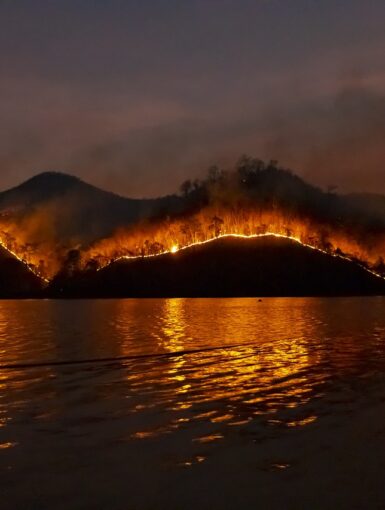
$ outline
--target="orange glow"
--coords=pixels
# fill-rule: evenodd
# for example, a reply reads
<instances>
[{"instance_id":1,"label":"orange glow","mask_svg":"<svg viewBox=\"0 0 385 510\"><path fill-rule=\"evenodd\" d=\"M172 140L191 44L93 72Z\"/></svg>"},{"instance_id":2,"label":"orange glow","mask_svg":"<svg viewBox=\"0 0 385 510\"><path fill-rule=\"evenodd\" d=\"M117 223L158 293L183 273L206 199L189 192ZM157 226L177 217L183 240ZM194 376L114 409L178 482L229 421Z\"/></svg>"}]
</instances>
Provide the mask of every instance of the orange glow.
<instances>
[{"instance_id":1,"label":"orange glow","mask_svg":"<svg viewBox=\"0 0 385 510\"><path fill-rule=\"evenodd\" d=\"M165 363L151 364L151 385L155 384L170 411L181 413L170 417L161 425L136 432L132 437L138 439L145 439L161 434L167 434L190 423L210 423L216 428L203 432L193 439L193 443L204 444L223 440L227 430L245 425L257 415L269 412L272 416L281 409L301 409L312 397L308 371L318 360L319 353L308 347L308 338L318 338L314 331L318 327L310 310L313 302L305 299L297 302L299 308L293 308L290 299L266 300L259 308L253 299L209 300L203 303L198 300L192 304L188 299L164 299L157 306L156 315L159 321L148 326L147 335L158 352L178 353L189 349L193 343L197 348L196 339L206 347L208 338L213 350L204 352L198 350L186 356L170 356ZM316 420L317 416L298 412L294 421L292 414L270 423L292 427L302 427ZM252 342L235 346L225 344L236 337L241 323L247 330L246 338ZM132 306L129 301L123 301L119 305L118 312L126 322ZM148 384L148 371L134 376L141 380ZM130 354L132 346L127 342L128 351L122 350L122 355ZM216 335L206 333L208 322ZM294 320L294 330L287 327ZM272 328L265 328L265 321L269 323ZM214 401L216 405L214 411L210 406ZM192 410L189 414L183 414L186 409ZM282 309L290 313L281 313ZM264 330L268 335L262 336ZM257 379L258 387L254 387Z\"/></svg>"},{"instance_id":2,"label":"orange glow","mask_svg":"<svg viewBox=\"0 0 385 510\"><path fill-rule=\"evenodd\" d=\"M15 251L8 247L6 243L4 242L2 238L0 238L0 246L10 255L15 258L19 261L23 263L26 268L34 274L40 279L46 283L50 282L49 281L39 270L38 266L33 265L35 264L30 263L24 258Z\"/></svg>"},{"instance_id":3,"label":"orange glow","mask_svg":"<svg viewBox=\"0 0 385 510\"><path fill-rule=\"evenodd\" d=\"M118 232L112 237L96 243L82 254L86 260L95 259L100 269L117 260L145 258L178 252L194 246L206 244L218 239L228 237L250 239L271 236L291 240L304 246L333 256L360 263L362 267L374 275L384 278L372 268L384 252L385 244L385 237L368 240L366 239L359 240L357 236L349 235L341 229L337 229L330 226L316 223L306 218L292 217L278 211L258 211L241 208L228 208L208 207L186 218L169 219L155 223L146 222Z\"/></svg>"},{"instance_id":4,"label":"orange glow","mask_svg":"<svg viewBox=\"0 0 385 510\"><path fill-rule=\"evenodd\" d=\"M194 214L154 221L148 220L117 231L110 237L96 242L91 246L80 248L80 258L79 269L86 268L88 263L92 262L92 267L102 268L117 260L150 257L179 252L193 246L205 244L219 238L229 237L250 238L273 236L292 240L302 245L330 255L358 262L368 271L377 276L384 277L375 267L384 256L385 250L385 233L374 235L349 228L333 226L275 208L262 210L250 205L239 204L231 206L206 206ZM44 236L44 241L30 243L28 231L2 219L0 226L0 245L10 254L26 265L28 269L45 282L49 281L59 270L69 248L51 240L49 234Z\"/></svg>"}]
</instances>

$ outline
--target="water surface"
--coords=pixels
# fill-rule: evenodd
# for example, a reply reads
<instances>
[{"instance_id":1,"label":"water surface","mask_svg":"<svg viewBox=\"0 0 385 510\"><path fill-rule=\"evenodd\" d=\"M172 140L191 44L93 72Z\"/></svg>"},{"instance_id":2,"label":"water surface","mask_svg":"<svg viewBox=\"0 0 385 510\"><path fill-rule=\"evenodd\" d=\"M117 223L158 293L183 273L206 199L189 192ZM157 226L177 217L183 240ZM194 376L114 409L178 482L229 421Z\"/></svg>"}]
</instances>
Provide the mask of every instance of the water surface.
<instances>
[{"instance_id":1,"label":"water surface","mask_svg":"<svg viewBox=\"0 0 385 510\"><path fill-rule=\"evenodd\" d=\"M0 472L11 508L37 497L39 508L65 506L70 487L81 484L81 474L98 465L98 472L105 482L118 465L131 463L152 479L150 486L155 487L164 470L193 468L208 461L236 440L262 442L287 430L311 427L326 416L348 412L385 372L385 298L218 299L183 299L44 301L0 301ZM290 467L290 460L283 455L269 462L269 469ZM51 478L60 484L45 495L44 484L48 484ZM138 476L132 498L141 490L142 477Z\"/></svg>"}]
</instances>

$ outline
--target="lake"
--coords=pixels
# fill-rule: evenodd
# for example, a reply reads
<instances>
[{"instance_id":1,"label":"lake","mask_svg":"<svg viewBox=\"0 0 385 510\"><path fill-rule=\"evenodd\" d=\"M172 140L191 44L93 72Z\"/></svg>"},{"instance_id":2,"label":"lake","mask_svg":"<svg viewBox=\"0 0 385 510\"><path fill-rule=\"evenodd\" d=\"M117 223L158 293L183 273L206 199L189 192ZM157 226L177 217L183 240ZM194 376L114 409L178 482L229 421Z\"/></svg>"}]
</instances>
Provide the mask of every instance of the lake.
<instances>
[{"instance_id":1,"label":"lake","mask_svg":"<svg viewBox=\"0 0 385 510\"><path fill-rule=\"evenodd\" d=\"M384 508L385 442L385 297L345 298L197 299L48 300L0 301L0 493L3 509L119 509L252 508Z\"/></svg>"}]
</instances>

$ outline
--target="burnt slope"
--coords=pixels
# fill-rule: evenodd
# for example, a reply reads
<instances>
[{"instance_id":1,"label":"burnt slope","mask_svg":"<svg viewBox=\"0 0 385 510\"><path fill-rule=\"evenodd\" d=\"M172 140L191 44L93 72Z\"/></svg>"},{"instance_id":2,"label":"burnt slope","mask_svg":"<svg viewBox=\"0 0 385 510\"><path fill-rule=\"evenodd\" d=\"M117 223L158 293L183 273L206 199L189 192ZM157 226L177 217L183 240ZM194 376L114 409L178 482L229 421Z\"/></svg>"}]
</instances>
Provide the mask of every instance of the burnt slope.
<instances>
[{"instance_id":1,"label":"burnt slope","mask_svg":"<svg viewBox=\"0 0 385 510\"><path fill-rule=\"evenodd\" d=\"M33 297L37 297L43 289L43 282L36 276L21 262L7 252L7 251L0 247L0 298L12 298Z\"/></svg>"},{"instance_id":2,"label":"burnt slope","mask_svg":"<svg viewBox=\"0 0 385 510\"><path fill-rule=\"evenodd\" d=\"M100 271L76 276L70 281L53 280L50 290L52 295L74 297L209 297L242 296L267 296L344 295L385 294L385 282L369 273L354 263L304 247L293 241L270 236L256 239L245 239L225 238L183 250L175 254L168 254L150 258L118 261Z\"/></svg>"}]
</instances>

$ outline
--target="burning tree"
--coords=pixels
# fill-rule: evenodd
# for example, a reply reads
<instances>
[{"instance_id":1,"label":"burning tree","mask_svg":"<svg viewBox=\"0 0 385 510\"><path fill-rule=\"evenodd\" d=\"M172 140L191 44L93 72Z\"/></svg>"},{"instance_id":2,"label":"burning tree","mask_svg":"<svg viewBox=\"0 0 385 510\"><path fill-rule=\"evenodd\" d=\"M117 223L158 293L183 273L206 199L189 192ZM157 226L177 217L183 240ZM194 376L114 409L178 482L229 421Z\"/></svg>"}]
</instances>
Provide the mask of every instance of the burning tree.
<instances>
[{"instance_id":1,"label":"burning tree","mask_svg":"<svg viewBox=\"0 0 385 510\"><path fill-rule=\"evenodd\" d=\"M212 217L212 222L209 226L209 229L214 233L214 237L218 237L221 233L222 226L224 223L223 219L215 215L215 216Z\"/></svg>"}]
</instances>

